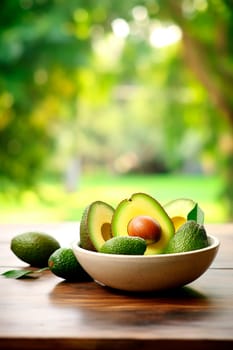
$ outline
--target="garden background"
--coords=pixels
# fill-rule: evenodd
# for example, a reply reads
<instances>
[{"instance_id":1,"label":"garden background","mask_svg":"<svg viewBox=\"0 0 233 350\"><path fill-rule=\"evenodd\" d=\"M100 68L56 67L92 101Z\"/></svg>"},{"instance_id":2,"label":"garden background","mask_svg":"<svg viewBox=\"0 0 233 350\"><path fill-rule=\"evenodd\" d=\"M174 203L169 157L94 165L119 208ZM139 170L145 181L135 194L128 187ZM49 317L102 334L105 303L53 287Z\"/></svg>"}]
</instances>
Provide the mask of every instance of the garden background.
<instances>
[{"instance_id":1,"label":"garden background","mask_svg":"<svg viewBox=\"0 0 233 350\"><path fill-rule=\"evenodd\" d=\"M207 222L220 222L231 221L233 217L233 140L232 136L233 114L233 2L229 0L145 0L141 1L75 0L2 0L0 15L0 222L39 222L79 220L85 207L94 200L103 200L115 206L121 200L136 192L147 192L163 204L175 198L184 197L195 199L204 210Z\"/></svg>"}]
</instances>

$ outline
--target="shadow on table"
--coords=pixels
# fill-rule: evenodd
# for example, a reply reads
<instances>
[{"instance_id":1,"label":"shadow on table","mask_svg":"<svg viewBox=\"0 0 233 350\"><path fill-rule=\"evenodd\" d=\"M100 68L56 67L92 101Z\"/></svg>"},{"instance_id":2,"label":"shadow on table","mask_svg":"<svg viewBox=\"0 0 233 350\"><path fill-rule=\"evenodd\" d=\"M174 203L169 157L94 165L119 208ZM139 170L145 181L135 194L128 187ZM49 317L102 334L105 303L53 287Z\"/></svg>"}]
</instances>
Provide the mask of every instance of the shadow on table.
<instances>
[{"instance_id":1,"label":"shadow on table","mask_svg":"<svg viewBox=\"0 0 233 350\"><path fill-rule=\"evenodd\" d=\"M81 316L84 322L89 322L94 328L97 322L106 326L106 318L112 327L115 325L121 325L142 326L146 324L152 325L155 324L170 324L174 322L184 322L188 321L192 323L204 319L211 311L211 299L194 289L187 286L171 290L149 293L134 293L124 292L101 286L94 282L84 283L76 283L62 282L57 284L49 294L50 302L61 308L71 308L77 312L77 318Z\"/></svg>"}]
</instances>

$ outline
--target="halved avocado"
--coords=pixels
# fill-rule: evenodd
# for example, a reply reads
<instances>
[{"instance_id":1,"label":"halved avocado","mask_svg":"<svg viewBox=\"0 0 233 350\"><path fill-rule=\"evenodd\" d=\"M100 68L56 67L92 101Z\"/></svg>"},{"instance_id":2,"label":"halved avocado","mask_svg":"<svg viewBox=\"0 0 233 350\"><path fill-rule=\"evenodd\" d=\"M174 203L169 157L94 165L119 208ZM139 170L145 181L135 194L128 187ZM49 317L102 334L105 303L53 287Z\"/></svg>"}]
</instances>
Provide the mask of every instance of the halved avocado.
<instances>
[{"instance_id":1,"label":"halved avocado","mask_svg":"<svg viewBox=\"0 0 233 350\"><path fill-rule=\"evenodd\" d=\"M104 202L100 201L95 201L86 207L83 213L80 223L80 246L85 249L95 251L99 251L104 242L112 237L111 226L112 217L114 212L114 208L108 204Z\"/></svg>"},{"instance_id":2,"label":"halved avocado","mask_svg":"<svg viewBox=\"0 0 233 350\"><path fill-rule=\"evenodd\" d=\"M119 203L113 215L112 222L112 232L113 236L127 236L128 232L127 228L130 221L135 217L143 215L149 216L156 220L160 224L161 230L161 235L159 241L155 242L156 243L147 244L147 248L145 252L145 255L162 253L164 249L167 245L170 239L174 233L174 228L173 224L171 220L161 205L152 197L147 194L143 193L134 193L130 199L126 199Z\"/></svg>"},{"instance_id":3,"label":"halved avocado","mask_svg":"<svg viewBox=\"0 0 233 350\"><path fill-rule=\"evenodd\" d=\"M173 200L163 206L168 215L171 219L174 225L176 232L186 221L190 220L193 220L199 224L203 224L204 220L204 214L200 207L198 205L194 200L187 198L180 198Z\"/></svg>"}]
</instances>

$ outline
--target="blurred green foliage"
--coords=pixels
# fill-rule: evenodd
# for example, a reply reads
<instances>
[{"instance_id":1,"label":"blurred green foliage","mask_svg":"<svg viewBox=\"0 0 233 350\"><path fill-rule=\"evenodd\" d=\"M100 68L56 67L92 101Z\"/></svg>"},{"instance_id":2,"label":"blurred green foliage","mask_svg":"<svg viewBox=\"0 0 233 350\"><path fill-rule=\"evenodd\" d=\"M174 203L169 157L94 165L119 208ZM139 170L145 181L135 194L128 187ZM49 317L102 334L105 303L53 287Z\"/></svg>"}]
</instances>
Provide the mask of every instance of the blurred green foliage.
<instances>
[{"instance_id":1,"label":"blurred green foliage","mask_svg":"<svg viewBox=\"0 0 233 350\"><path fill-rule=\"evenodd\" d=\"M233 31L233 6L231 0L163 0L122 1L60 0L2 0L0 15L0 191L8 191L11 187L21 190L37 184L39 178L47 174L66 176L66 181L71 182L70 175L77 182L80 164L84 172L103 168L113 173L141 172L154 173L181 172L211 174L220 173L225 183L223 191L230 214L233 218L233 185L233 147L232 136L233 114L233 43L231 39Z\"/></svg>"},{"instance_id":2,"label":"blurred green foliage","mask_svg":"<svg viewBox=\"0 0 233 350\"><path fill-rule=\"evenodd\" d=\"M65 191L64 186L53 178L38 183L40 197L32 190L28 189L23 191L20 196L0 193L0 203L3 204L0 211L0 223L21 223L71 221L76 221L80 220L85 208L92 202L96 200L101 200L112 205L115 208L123 199L130 198L133 193L138 192L142 192L147 193L153 196L163 205L167 203L172 199L185 197L190 198L198 202L205 214L205 223L216 223L228 221L226 210L217 196L222 185L221 181L217 176L203 177L203 176L179 174L159 174L155 176L152 174L138 174L112 175L105 173L88 174L82 177L79 183L78 191L72 192Z\"/></svg>"}]
</instances>

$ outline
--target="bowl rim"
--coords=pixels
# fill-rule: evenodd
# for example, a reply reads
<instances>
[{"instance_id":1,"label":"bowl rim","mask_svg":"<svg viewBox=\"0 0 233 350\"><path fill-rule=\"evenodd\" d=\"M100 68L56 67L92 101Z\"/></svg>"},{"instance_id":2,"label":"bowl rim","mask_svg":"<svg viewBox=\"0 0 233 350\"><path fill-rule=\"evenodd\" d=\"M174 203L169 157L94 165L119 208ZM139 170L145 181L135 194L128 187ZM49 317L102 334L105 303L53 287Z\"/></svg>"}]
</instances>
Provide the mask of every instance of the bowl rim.
<instances>
[{"instance_id":1,"label":"bowl rim","mask_svg":"<svg viewBox=\"0 0 233 350\"><path fill-rule=\"evenodd\" d=\"M136 258L141 260L162 259L163 257L166 258L170 257L170 258L179 256L192 255L218 248L220 244L220 240L216 237L212 235L208 234L207 236L208 240L210 243L207 247L199 249L184 252L174 253L166 253L146 255L139 255L117 254L112 254L93 251L80 247L80 243L79 240L73 241L71 245L72 249L77 251L83 253L94 256L107 257L111 259L116 259L116 257L119 259L132 259L132 260Z\"/></svg>"}]
</instances>

